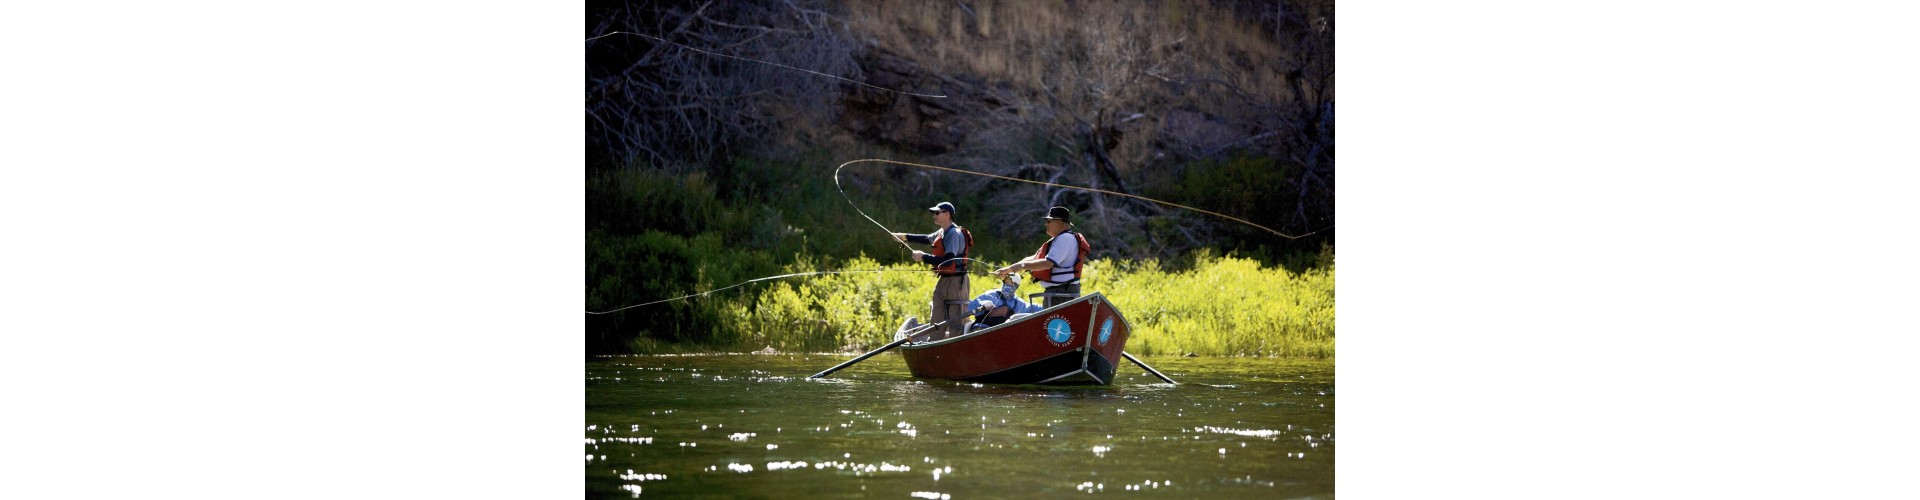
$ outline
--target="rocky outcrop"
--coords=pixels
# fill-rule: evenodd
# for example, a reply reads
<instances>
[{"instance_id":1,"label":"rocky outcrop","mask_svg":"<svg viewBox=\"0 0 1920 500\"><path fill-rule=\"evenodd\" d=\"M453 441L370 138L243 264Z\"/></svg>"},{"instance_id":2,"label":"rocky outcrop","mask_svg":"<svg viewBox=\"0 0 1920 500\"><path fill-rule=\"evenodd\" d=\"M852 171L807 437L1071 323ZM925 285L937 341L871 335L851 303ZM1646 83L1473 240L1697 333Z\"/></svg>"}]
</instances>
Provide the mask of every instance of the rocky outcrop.
<instances>
[{"instance_id":1,"label":"rocky outcrop","mask_svg":"<svg viewBox=\"0 0 1920 500\"><path fill-rule=\"evenodd\" d=\"M969 133L969 126L963 123L965 113L983 110L987 102L980 97L985 94L977 82L931 74L912 61L877 47L856 58L864 73L864 81L874 86L914 93L948 96L943 98L915 96L848 83L840 125L857 135L878 141L906 146L930 153L943 153L955 150Z\"/></svg>"}]
</instances>

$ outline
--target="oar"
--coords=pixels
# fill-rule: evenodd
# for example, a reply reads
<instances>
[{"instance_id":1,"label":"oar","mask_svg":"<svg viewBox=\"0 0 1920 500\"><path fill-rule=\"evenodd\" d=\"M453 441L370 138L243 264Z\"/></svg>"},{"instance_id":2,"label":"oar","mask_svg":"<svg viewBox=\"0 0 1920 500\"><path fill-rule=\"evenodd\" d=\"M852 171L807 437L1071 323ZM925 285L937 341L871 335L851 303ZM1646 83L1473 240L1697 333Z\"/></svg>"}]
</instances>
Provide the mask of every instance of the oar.
<instances>
[{"instance_id":1,"label":"oar","mask_svg":"<svg viewBox=\"0 0 1920 500\"><path fill-rule=\"evenodd\" d=\"M1123 351L1121 354L1124 358L1134 363L1153 375L1171 384L1177 385L1177 382L1163 374L1141 361L1129 354Z\"/></svg>"},{"instance_id":2,"label":"oar","mask_svg":"<svg viewBox=\"0 0 1920 500\"><path fill-rule=\"evenodd\" d=\"M946 320L928 325L923 325L918 332L909 334L902 338L860 356L808 377L810 379L817 379L891 349L899 346L911 340L916 336L929 330L933 327L944 324Z\"/></svg>"}]
</instances>

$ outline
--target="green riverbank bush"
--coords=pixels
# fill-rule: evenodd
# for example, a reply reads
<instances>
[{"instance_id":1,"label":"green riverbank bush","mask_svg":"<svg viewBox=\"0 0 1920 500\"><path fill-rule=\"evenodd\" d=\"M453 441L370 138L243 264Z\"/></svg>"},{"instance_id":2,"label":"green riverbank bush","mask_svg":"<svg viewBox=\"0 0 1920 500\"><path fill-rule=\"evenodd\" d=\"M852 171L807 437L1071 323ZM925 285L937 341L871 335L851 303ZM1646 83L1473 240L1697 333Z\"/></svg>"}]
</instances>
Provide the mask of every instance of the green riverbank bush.
<instances>
[{"instance_id":1,"label":"green riverbank bush","mask_svg":"<svg viewBox=\"0 0 1920 500\"><path fill-rule=\"evenodd\" d=\"M833 163L818 158L780 163L737 161L709 172L674 172L639 168L596 173L587 182L585 303L587 311L602 311L714 290L758 278L811 271L883 270L768 280L685 300L670 301L587 318L586 354L774 350L796 352L862 350L885 344L906 315L926 317L934 278L871 222L853 213L832 182ZM1089 263L1084 290L1104 292L1136 328L1127 350L1140 355L1178 354L1333 357L1334 318L1332 250L1324 248L1320 253L1302 252L1277 256L1258 250L1218 255L1202 250L1169 261L1096 259ZM869 214L903 232L933 229L923 208L931 200L950 200L967 207L987 206L978 193L897 193L893 190L849 188L849 193ZM1038 223L1023 236L992 235L984 225L962 218L975 232L977 263L971 286L973 295L998 287L984 272L1029 254L1044 237ZM1020 294L1038 292L1038 285L1026 284Z\"/></svg>"},{"instance_id":2,"label":"green riverbank bush","mask_svg":"<svg viewBox=\"0 0 1920 500\"><path fill-rule=\"evenodd\" d=\"M740 159L703 171L678 172L645 167L593 172L586 181L585 290L587 311L602 311L702 292L784 272L879 268L879 261L904 265L907 252L875 224L853 212L849 199L894 231L924 233L935 229L923 207L944 199L970 209L987 205L981 193L931 191L914 194L895 189L850 187L848 197L842 196L831 175L840 162L823 156L808 156L775 162ZM782 298L758 299L762 293L797 294L800 283L838 283L824 277L751 284L703 298L663 303L607 315L588 315L586 330L587 355L700 349L704 346L742 346L753 343L747 332L771 331L787 319L781 315L744 322L742 308L753 310L763 301L773 310L801 314ZM976 234L975 254L1000 265L1031 252L1044 235L1037 218L1023 239L987 236L970 212L960 220ZM796 324L793 339L781 338L777 349L834 350L852 344L819 334L818 327ZM872 181L888 187L904 182L875 174ZM890 172L886 167L862 166L869 174ZM883 274L906 276L914 273L902 271ZM921 280L930 295L931 280Z\"/></svg>"},{"instance_id":3,"label":"green riverbank bush","mask_svg":"<svg viewBox=\"0 0 1920 500\"><path fill-rule=\"evenodd\" d=\"M1294 273L1283 267L1262 267L1257 260L1233 257L1216 257L1202 251L1189 271L1167 271L1157 261L1129 262L1098 262L1082 286L1085 291L1099 291L1112 300L1135 329L1126 350L1139 355L1238 355L1333 358L1335 353L1335 320L1334 267L1328 254L1325 265Z\"/></svg>"},{"instance_id":4,"label":"green riverbank bush","mask_svg":"<svg viewBox=\"0 0 1920 500\"><path fill-rule=\"evenodd\" d=\"M1101 292L1116 304L1135 329L1126 349L1140 355L1266 356L1332 358L1335 354L1334 266L1329 264L1297 273L1278 266L1263 267L1256 260L1201 253L1188 270L1169 271L1156 261L1131 262L1098 260L1089 263L1084 290ZM934 280L922 267L905 264L884 265L862 255L833 267L850 270L884 270L795 278L773 283L754 299L731 299L723 309L721 321L745 326L738 345L713 345L714 350L853 351L872 349L892 340L893 329L908 315L926 318ZM991 277L975 275L971 286L974 296L996 287ZM811 272L813 263L790 265L786 272ZM1038 285L1024 284L1018 292L1023 295L1040 291Z\"/></svg>"}]
</instances>

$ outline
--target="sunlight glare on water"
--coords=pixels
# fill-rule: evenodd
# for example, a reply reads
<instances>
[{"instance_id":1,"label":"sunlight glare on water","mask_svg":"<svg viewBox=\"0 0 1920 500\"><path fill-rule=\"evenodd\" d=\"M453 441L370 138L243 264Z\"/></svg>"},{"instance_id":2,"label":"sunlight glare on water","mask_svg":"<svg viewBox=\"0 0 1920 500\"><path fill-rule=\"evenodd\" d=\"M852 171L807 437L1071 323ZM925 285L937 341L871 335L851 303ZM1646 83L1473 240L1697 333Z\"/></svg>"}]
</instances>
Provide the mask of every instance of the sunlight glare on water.
<instances>
[{"instance_id":1,"label":"sunlight glare on water","mask_svg":"<svg viewBox=\"0 0 1920 500\"><path fill-rule=\"evenodd\" d=\"M586 364L585 468L588 498L630 498L642 496L781 496L803 491L808 496L859 496L929 498L1046 496L1111 492L1180 498L1215 495L1284 498L1332 496L1335 391L1332 361L1234 358L1143 358L1182 384L1168 385L1130 365L1122 367L1113 385L1094 387L1004 386L911 378L897 355L878 356L819 380L803 377L846 360L841 356L757 354L743 355L604 357Z\"/></svg>"}]
</instances>

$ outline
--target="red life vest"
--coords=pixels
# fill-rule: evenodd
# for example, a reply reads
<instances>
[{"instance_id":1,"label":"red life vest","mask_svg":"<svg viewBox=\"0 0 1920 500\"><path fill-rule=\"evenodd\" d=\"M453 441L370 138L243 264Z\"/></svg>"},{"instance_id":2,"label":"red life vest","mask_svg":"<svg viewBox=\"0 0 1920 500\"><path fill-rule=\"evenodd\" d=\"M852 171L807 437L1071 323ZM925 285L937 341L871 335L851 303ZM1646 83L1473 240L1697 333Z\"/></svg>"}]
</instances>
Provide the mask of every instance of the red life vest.
<instances>
[{"instance_id":1,"label":"red life vest","mask_svg":"<svg viewBox=\"0 0 1920 500\"><path fill-rule=\"evenodd\" d=\"M957 224L953 224L953 227L959 229L966 241L962 251L955 259L951 259L933 268L936 273L942 276L957 276L966 274L968 270L967 260L961 260L969 255L974 242L969 231ZM947 231L941 231L940 236L933 239L928 253L937 256L945 254L944 239Z\"/></svg>"},{"instance_id":2,"label":"red life vest","mask_svg":"<svg viewBox=\"0 0 1920 500\"><path fill-rule=\"evenodd\" d=\"M1083 276L1084 264L1090 251L1090 245L1084 236L1069 230L1065 234L1071 234L1077 239L1079 248L1074 261L1071 265L1074 276L1073 280L1063 281L1055 281L1050 278L1054 273L1064 271L1063 267L1051 267L1047 269L1029 271L1033 281L1060 284L1067 284L1079 281ZM1050 239L1040 247L1033 258L1040 259L1045 259L1051 247L1058 237Z\"/></svg>"}]
</instances>

